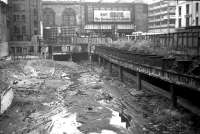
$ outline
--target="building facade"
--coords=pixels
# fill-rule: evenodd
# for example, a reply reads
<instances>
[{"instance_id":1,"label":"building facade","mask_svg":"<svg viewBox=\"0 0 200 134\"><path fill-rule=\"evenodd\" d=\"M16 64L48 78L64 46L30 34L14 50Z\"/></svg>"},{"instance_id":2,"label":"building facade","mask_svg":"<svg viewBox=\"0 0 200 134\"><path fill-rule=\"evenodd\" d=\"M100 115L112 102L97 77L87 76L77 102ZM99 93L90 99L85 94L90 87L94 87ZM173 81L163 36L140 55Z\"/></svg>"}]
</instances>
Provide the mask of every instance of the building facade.
<instances>
[{"instance_id":1,"label":"building facade","mask_svg":"<svg viewBox=\"0 0 200 134\"><path fill-rule=\"evenodd\" d=\"M78 49L80 49L76 47L80 47L77 45L73 45L76 44L76 39L78 31L80 31L82 24L83 26L84 18L84 10L80 2L72 1L50 1L46 0L42 2L42 24L43 30L44 46L48 46L48 50L49 50L51 54L52 52L57 53L64 51L66 52L70 52L75 47Z\"/></svg>"},{"instance_id":2,"label":"building facade","mask_svg":"<svg viewBox=\"0 0 200 134\"><path fill-rule=\"evenodd\" d=\"M119 36L123 35L130 34L133 32L138 31L146 32L147 30L147 4L141 3L84 3L85 15L85 24L84 29L87 30L102 34L106 36L110 37L113 35L118 34Z\"/></svg>"},{"instance_id":3,"label":"building facade","mask_svg":"<svg viewBox=\"0 0 200 134\"><path fill-rule=\"evenodd\" d=\"M83 11L81 11L81 8L80 3L76 2L72 2L62 1L59 2L55 1L43 1L42 4L42 17L44 38L49 40L48 44L49 43L71 43L71 38L68 37L72 37L76 36L76 32L80 30L80 27L83 21L82 18L83 15L84 17Z\"/></svg>"},{"instance_id":4,"label":"building facade","mask_svg":"<svg viewBox=\"0 0 200 134\"><path fill-rule=\"evenodd\" d=\"M8 18L7 14L8 8L7 2L3 1L0 1L0 58L8 55L8 37L9 39L8 32L9 32L8 29L7 24Z\"/></svg>"},{"instance_id":5,"label":"building facade","mask_svg":"<svg viewBox=\"0 0 200 134\"><path fill-rule=\"evenodd\" d=\"M49 50L51 50L54 52L67 51L72 49L76 46L84 46L79 44L88 44L89 40L87 37L92 37L96 38L94 42L95 43L99 42L102 38L113 38L117 36L124 36L133 32L138 31L147 32L147 4L141 3L122 3L94 2L70 1L59 0L61 1L49 0L42 0L42 22L44 42L45 46L49 46ZM80 41L81 39L78 37L86 37L87 41L84 40Z\"/></svg>"},{"instance_id":6,"label":"building facade","mask_svg":"<svg viewBox=\"0 0 200 134\"><path fill-rule=\"evenodd\" d=\"M167 33L174 32L175 30L175 17L176 5L176 1L157 0L156 0L149 4L148 9L148 32L151 33Z\"/></svg>"},{"instance_id":7,"label":"building facade","mask_svg":"<svg viewBox=\"0 0 200 134\"><path fill-rule=\"evenodd\" d=\"M133 32L138 31L147 32L147 4L141 3L111 3L105 2L107 3L98 2L64 1L50 1L46 0L42 2L43 23L44 31L44 37L48 33L54 36L59 34L70 35L70 33L65 32L71 31L72 35L76 35L72 33L88 32L92 32L96 34L105 36L110 37L116 33L120 35L129 34ZM50 30L52 32L46 32ZM51 37L52 39L55 37ZM59 32L61 33L54 33Z\"/></svg>"},{"instance_id":8,"label":"building facade","mask_svg":"<svg viewBox=\"0 0 200 134\"><path fill-rule=\"evenodd\" d=\"M10 37L9 46L11 49L12 53L17 53L23 51L23 46L25 50L25 51L32 52L34 51L34 45L32 42L34 36L39 35L40 31L41 9L41 1L39 0L8 0L9 8L9 18L11 23L9 25L10 33Z\"/></svg>"},{"instance_id":9,"label":"building facade","mask_svg":"<svg viewBox=\"0 0 200 134\"><path fill-rule=\"evenodd\" d=\"M182 29L187 27L196 26L200 26L200 2L198 1L179 1L177 2L176 11L176 28L178 29Z\"/></svg>"}]
</instances>

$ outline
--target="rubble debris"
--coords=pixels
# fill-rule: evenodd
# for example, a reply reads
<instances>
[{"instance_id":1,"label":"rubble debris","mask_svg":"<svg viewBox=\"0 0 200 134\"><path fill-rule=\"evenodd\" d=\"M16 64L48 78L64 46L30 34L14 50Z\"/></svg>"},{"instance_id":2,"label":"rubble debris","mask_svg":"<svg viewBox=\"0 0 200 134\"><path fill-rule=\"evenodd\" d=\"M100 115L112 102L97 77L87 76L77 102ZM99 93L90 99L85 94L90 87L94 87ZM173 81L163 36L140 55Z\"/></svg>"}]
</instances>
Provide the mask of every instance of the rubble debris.
<instances>
[{"instance_id":1,"label":"rubble debris","mask_svg":"<svg viewBox=\"0 0 200 134\"><path fill-rule=\"evenodd\" d=\"M195 123L191 120L189 114L187 117L181 113L174 111L170 108L168 100L154 93L145 90L137 91L134 87L130 87L111 77L104 73L104 71L99 69L97 73L95 72L88 71L86 67L82 67L72 62L56 62L48 60L32 60L27 62L22 61L14 64L9 64L6 75L5 77L14 89L15 93L12 106L5 113L0 116L0 133L10 134L14 133L33 134L73 134L71 133L82 134L86 133L91 134L118 134L165 133L198 133L200 130L195 130L192 127Z\"/></svg>"}]
</instances>

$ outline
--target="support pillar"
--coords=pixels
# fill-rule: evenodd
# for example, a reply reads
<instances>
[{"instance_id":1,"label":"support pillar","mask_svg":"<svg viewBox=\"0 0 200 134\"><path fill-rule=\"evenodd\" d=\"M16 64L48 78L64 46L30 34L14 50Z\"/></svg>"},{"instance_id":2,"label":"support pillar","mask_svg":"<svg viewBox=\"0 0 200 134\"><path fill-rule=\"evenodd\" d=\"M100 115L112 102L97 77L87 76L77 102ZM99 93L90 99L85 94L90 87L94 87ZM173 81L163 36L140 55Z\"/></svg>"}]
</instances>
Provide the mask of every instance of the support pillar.
<instances>
[{"instance_id":1,"label":"support pillar","mask_svg":"<svg viewBox=\"0 0 200 134\"><path fill-rule=\"evenodd\" d=\"M119 66L119 77L122 82L123 82L123 67Z\"/></svg>"},{"instance_id":2,"label":"support pillar","mask_svg":"<svg viewBox=\"0 0 200 134\"><path fill-rule=\"evenodd\" d=\"M109 63L109 74L112 75L112 63Z\"/></svg>"},{"instance_id":3,"label":"support pillar","mask_svg":"<svg viewBox=\"0 0 200 134\"><path fill-rule=\"evenodd\" d=\"M177 105L177 98L175 90L173 84L171 84L170 87L171 96L172 102L172 104L175 108Z\"/></svg>"},{"instance_id":4,"label":"support pillar","mask_svg":"<svg viewBox=\"0 0 200 134\"><path fill-rule=\"evenodd\" d=\"M73 61L72 53L70 53L70 57L69 61Z\"/></svg>"},{"instance_id":5,"label":"support pillar","mask_svg":"<svg viewBox=\"0 0 200 134\"><path fill-rule=\"evenodd\" d=\"M90 64L89 62L90 65L91 70L92 68L92 54L90 52L89 57Z\"/></svg>"},{"instance_id":6,"label":"support pillar","mask_svg":"<svg viewBox=\"0 0 200 134\"><path fill-rule=\"evenodd\" d=\"M91 64L92 62L92 56L93 55L89 54L89 60Z\"/></svg>"},{"instance_id":7,"label":"support pillar","mask_svg":"<svg viewBox=\"0 0 200 134\"><path fill-rule=\"evenodd\" d=\"M138 90L141 90L141 73L139 72L137 72L137 86Z\"/></svg>"},{"instance_id":8,"label":"support pillar","mask_svg":"<svg viewBox=\"0 0 200 134\"><path fill-rule=\"evenodd\" d=\"M102 63L104 67L106 65L106 61L103 57L102 59Z\"/></svg>"},{"instance_id":9,"label":"support pillar","mask_svg":"<svg viewBox=\"0 0 200 134\"><path fill-rule=\"evenodd\" d=\"M17 49L18 48L14 47L14 58L16 61L17 57Z\"/></svg>"}]
</instances>

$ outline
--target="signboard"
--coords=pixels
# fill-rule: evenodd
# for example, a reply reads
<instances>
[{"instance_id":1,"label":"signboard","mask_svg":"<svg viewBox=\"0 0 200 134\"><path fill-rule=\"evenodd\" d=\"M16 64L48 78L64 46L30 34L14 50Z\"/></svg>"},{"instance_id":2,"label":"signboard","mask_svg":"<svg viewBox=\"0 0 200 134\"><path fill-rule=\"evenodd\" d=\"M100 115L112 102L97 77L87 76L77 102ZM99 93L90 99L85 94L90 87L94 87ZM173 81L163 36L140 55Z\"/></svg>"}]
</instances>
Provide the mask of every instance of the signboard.
<instances>
[{"instance_id":1,"label":"signboard","mask_svg":"<svg viewBox=\"0 0 200 134\"><path fill-rule=\"evenodd\" d=\"M8 2L8 0L0 0L1 1L7 4Z\"/></svg>"},{"instance_id":2,"label":"signboard","mask_svg":"<svg viewBox=\"0 0 200 134\"><path fill-rule=\"evenodd\" d=\"M131 20L131 12L127 10L128 11L112 10L94 10L94 22L130 22Z\"/></svg>"}]
</instances>

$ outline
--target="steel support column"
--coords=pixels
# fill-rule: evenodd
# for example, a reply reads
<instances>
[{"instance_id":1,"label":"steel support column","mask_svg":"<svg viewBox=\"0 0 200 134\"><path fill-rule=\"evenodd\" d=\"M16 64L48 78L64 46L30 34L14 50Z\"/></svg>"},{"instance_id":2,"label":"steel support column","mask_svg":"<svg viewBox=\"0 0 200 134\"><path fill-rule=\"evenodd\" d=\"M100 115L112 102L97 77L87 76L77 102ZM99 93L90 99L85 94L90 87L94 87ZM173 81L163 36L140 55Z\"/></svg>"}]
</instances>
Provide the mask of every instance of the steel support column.
<instances>
[{"instance_id":1,"label":"steel support column","mask_svg":"<svg viewBox=\"0 0 200 134\"><path fill-rule=\"evenodd\" d=\"M173 84L171 84L170 87L171 97L173 106L176 107L177 105L177 98L175 90Z\"/></svg>"}]
</instances>

